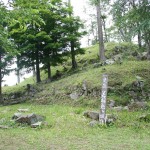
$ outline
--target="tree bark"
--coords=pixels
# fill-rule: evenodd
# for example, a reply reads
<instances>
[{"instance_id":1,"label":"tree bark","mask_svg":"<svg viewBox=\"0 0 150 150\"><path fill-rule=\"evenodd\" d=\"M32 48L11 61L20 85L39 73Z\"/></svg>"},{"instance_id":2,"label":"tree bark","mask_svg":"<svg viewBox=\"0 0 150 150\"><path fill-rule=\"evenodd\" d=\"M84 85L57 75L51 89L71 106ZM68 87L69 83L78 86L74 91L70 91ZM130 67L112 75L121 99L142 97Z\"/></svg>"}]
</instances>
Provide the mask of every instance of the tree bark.
<instances>
[{"instance_id":1,"label":"tree bark","mask_svg":"<svg viewBox=\"0 0 150 150\"><path fill-rule=\"evenodd\" d=\"M40 73L39 60L39 52L40 51L36 50L36 81L37 83L41 82Z\"/></svg>"},{"instance_id":2,"label":"tree bark","mask_svg":"<svg viewBox=\"0 0 150 150\"><path fill-rule=\"evenodd\" d=\"M72 40L71 42L71 53L72 65L72 69L76 69L77 67L77 65L75 57L74 43Z\"/></svg>"},{"instance_id":3,"label":"tree bark","mask_svg":"<svg viewBox=\"0 0 150 150\"><path fill-rule=\"evenodd\" d=\"M49 61L47 64L48 75L48 79L51 80L51 65Z\"/></svg>"},{"instance_id":4,"label":"tree bark","mask_svg":"<svg viewBox=\"0 0 150 150\"><path fill-rule=\"evenodd\" d=\"M2 69L0 65L0 103L2 102ZM0 53L0 63L1 65L1 51Z\"/></svg>"},{"instance_id":5,"label":"tree bark","mask_svg":"<svg viewBox=\"0 0 150 150\"><path fill-rule=\"evenodd\" d=\"M108 39L106 29L106 23L104 18L103 21L103 26L105 37L105 42L108 42Z\"/></svg>"},{"instance_id":6,"label":"tree bark","mask_svg":"<svg viewBox=\"0 0 150 150\"><path fill-rule=\"evenodd\" d=\"M141 33L142 32L138 31L138 45L140 49L142 46L142 42L141 39L142 41L141 34Z\"/></svg>"},{"instance_id":7,"label":"tree bark","mask_svg":"<svg viewBox=\"0 0 150 150\"><path fill-rule=\"evenodd\" d=\"M96 6L97 12L97 16L98 30L99 45L99 57L100 61L105 61L106 57L105 59L105 54L104 43L103 36L102 25L101 14L100 1L98 0L98 2Z\"/></svg>"},{"instance_id":8,"label":"tree bark","mask_svg":"<svg viewBox=\"0 0 150 150\"><path fill-rule=\"evenodd\" d=\"M70 41L71 49L71 53L72 65L72 69L76 69L77 67L77 65L75 57L75 52L74 45L74 41ZM68 0L68 6L71 7L71 0ZM71 17L71 13L69 13L70 18ZM71 27L71 24L70 25Z\"/></svg>"},{"instance_id":9,"label":"tree bark","mask_svg":"<svg viewBox=\"0 0 150 150\"><path fill-rule=\"evenodd\" d=\"M19 63L19 58L17 56L17 83L20 83L20 76Z\"/></svg>"}]
</instances>

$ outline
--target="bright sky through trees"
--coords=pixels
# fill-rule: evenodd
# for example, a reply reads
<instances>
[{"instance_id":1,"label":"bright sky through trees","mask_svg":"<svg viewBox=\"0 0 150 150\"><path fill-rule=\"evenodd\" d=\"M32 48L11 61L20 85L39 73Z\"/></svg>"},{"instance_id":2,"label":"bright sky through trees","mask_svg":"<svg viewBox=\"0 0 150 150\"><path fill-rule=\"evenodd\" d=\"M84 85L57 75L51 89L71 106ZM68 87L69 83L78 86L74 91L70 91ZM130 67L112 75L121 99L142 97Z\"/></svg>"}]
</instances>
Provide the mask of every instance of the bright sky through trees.
<instances>
[{"instance_id":1,"label":"bright sky through trees","mask_svg":"<svg viewBox=\"0 0 150 150\"><path fill-rule=\"evenodd\" d=\"M87 5L87 0L71 0L71 3L73 7L74 13L76 16L80 16L80 17L83 21L86 17L86 13L85 15L84 10ZM17 83L17 77L14 73L10 73L10 74L9 76L5 76L4 79L3 85L13 85ZM82 38L81 40L82 46L83 47L87 46L87 43L86 38ZM7 4L8 0L1 0L6 4ZM31 76L31 74L30 74L26 75L24 76L27 77ZM21 81L23 81L24 75L22 78L21 76ZM67 2L69 1L67 0L62 0ZM16 67L15 63L13 66Z\"/></svg>"}]
</instances>

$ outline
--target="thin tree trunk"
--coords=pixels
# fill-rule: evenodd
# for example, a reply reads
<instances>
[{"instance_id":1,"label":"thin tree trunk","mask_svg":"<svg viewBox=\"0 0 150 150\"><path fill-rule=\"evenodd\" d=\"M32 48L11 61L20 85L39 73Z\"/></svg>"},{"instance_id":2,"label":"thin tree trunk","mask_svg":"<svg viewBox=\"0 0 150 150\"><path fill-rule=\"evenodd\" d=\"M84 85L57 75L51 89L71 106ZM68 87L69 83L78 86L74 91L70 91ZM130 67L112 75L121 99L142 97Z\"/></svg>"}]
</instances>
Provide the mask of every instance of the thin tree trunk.
<instances>
[{"instance_id":1,"label":"thin tree trunk","mask_svg":"<svg viewBox=\"0 0 150 150\"><path fill-rule=\"evenodd\" d=\"M70 41L71 47L71 53L72 65L72 69L76 69L77 67L77 65L75 57L75 52L74 45L74 41ZM68 0L68 6L71 7L71 0ZM69 13L70 18L71 17L71 13ZM71 27L71 24L70 25Z\"/></svg>"},{"instance_id":2,"label":"thin tree trunk","mask_svg":"<svg viewBox=\"0 0 150 150\"><path fill-rule=\"evenodd\" d=\"M2 69L0 65L0 102L1 104L2 102L2 70L1 69ZM0 54L0 63L1 65L1 52Z\"/></svg>"},{"instance_id":3,"label":"thin tree trunk","mask_svg":"<svg viewBox=\"0 0 150 150\"><path fill-rule=\"evenodd\" d=\"M108 39L106 31L106 26L105 19L103 19L103 26L105 37L105 42L108 42Z\"/></svg>"},{"instance_id":4,"label":"thin tree trunk","mask_svg":"<svg viewBox=\"0 0 150 150\"><path fill-rule=\"evenodd\" d=\"M102 25L101 15L100 2L98 2L96 7L97 9L97 16L98 30L99 44L99 57L100 61L105 61L105 55L104 42L103 38Z\"/></svg>"},{"instance_id":5,"label":"thin tree trunk","mask_svg":"<svg viewBox=\"0 0 150 150\"><path fill-rule=\"evenodd\" d=\"M48 79L51 80L51 66L50 62L47 63L48 75Z\"/></svg>"},{"instance_id":6,"label":"thin tree trunk","mask_svg":"<svg viewBox=\"0 0 150 150\"><path fill-rule=\"evenodd\" d=\"M17 56L17 83L20 83L20 76L19 63L19 58Z\"/></svg>"},{"instance_id":7,"label":"thin tree trunk","mask_svg":"<svg viewBox=\"0 0 150 150\"><path fill-rule=\"evenodd\" d=\"M39 60L39 52L40 51L36 50L36 81L37 83L41 82L40 73Z\"/></svg>"},{"instance_id":8,"label":"thin tree trunk","mask_svg":"<svg viewBox=\"0 0 150 150\"><path fill-rule=\"evenodd\" d=\"M72 69L76 69L77 67L77 65L75 57L74 44L73 40L72 42L71 40L71 51L72 65Z\"/></svg>"},{"instance_id":9,"label":"thin tree trunk","mask_svg":"<svg viewBox=\"0 0 150 150\"><path fill-rule=\"evenodd\" d=\"M142 47L142 43L141 39L142 41L141 36L141 32L139 30L138 35L138 45L140 49Z\"/></svg>"},{"instance_id":10,"label":"thin tree trunk","mask_svg":"<svg viewBox=\"0 0 150 150\"><path fill-rule=\"evenodd\" d=\"M36 75L35 66L34 63L32 68L33 72L33 77L37 76Z\"/></svg>"}]
</instances>

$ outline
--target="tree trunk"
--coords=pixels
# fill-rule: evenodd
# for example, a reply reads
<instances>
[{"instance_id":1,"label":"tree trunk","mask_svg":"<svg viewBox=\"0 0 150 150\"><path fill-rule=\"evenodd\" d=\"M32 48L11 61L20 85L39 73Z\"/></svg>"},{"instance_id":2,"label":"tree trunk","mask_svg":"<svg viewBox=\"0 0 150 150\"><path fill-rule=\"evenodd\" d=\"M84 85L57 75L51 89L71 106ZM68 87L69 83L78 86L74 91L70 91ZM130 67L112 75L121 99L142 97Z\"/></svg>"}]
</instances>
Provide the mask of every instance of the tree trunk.
<instances>
[{"instance_id":1,"label":"tree trunk","mask_svg":"<svg viewBox=\"0 0 150 150\"><path fill-rule=\"evenodd\" d=\"M72 65L72 69L76 69L77 67L77 65L75 57L74 43L72 40L71 42L71 53Z\"/></svg>"},{"instance_id":2,"label":"tree trunk","mask_svg":"<svg viewBox=\"0 0 150 150\"><path fill-rule=\"evenodd\" d=\"M0 65L0 102L1 104L2 102L2 73L1 70L2 72L1 68L2 69ZM1 65L1 51L0 53L0 63Z\"/></svg>"},{"instance_id":3,"label":"tree trunk","mask_svg":"<svg viewBox=\"0 0 150 150\"><path fill-rule=\"evenodd\" d=\"M40 51L36 50L36 81L37 83L41 82L40 73L39 60L39 52Z\"/></svg>"},{"instance_id":4,"label":"tree trunk","mask_svg":"<svg viewBox=\"0 0 150 150\"><path fill-rule=\"evenodd\" d=\"M47 64L48 75L48 79L51 80L51 65L49 61Z\"/></svg>"},{"instance_id":5,"label":"tree trunk","mask_svg":"<svg viewBox=\"0 0 150 150\"><path fill-rule=\"evenodd\" d=\"M72 65L72 69L76 69L77 67L77 65L75 57L74 43L74 41L70 41L71 49L71 53ZM71 6L71 0L68 0L68 5L70 9ZM71 17L71 13L69 13L70 18ZM71 27L71 24L70 25Z\"/></svg>"},{"instance_id":6,"label":"tree trunk","mask_svg":"<svg viewBox=\"0 0 150 150\"><path fill-rule=\"evenodd\" d=\"M141 36L141 32L139 30L138 35L138 45L140 49L142 46Z\"/></svg>"},{"instance_id":7,"label":"tree trunk","mask_svg":"<svg viewBox=\"0 0 150 150\"><path fill-rule=\"evenodd\" d=\"M105 61L105 55L104 42L103 37L102 24L101 15L100 2L98 2L96 7L97 9L97 16L98 30L99 45L99 57L100 61Z\"/></svg>"},{"instance_id":8,"label":"tree trunk","mask_svg":"<svg viewBox=\"0 0 150 150\"><path fill-rule=\"evenodd\" d=\"M36 75L35 66L34 63L32 67L33 73L33 77L37 76Z\"/></svg>"},{"instance_id":9,"label":"tree trunk","mask_svg":"<svg viewBox=\"0 0 150 150\"><path fill-rule=\"evenodd\" d=\"M106 23L104 18L103 21L103 26L105 37L105 42L108 42L108 39L106 29Z\"/></svg>"},{"instance_id":10,"label":"tree trunk","mask_svg":"<svg viewBox=\"0 0 150 150\"><path fill-rule=\"evenodd\" d=\"M19 58L17 56L17 83L20 83L20 76L19 63Z\"/></svg>"}]
</instances>

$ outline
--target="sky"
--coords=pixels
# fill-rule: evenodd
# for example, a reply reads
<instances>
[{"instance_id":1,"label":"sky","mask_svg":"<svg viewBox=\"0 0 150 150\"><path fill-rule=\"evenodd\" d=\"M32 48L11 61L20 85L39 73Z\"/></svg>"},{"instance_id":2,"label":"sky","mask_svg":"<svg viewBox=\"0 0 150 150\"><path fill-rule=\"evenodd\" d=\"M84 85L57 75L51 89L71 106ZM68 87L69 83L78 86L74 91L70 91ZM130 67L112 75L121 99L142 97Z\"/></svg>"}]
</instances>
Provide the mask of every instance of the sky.
<instances>
[{"instance_id":1,"label":"sky","mask_svg":"<svg viewBox=\"0 0 150 150\"><path fill-rule=\"evenodd\" d=\"M87 15L84 11L87 6L87 4L88 0L71 0L71 3L74 9L74 15L77 16L81 16L79 17L83 20L86 19ZM10 73L10 75L9 76L5 76L3 80L6 81L2 83L2 85L6 85L4 84L11 86L16 84L17 82L17 77L14 73ZM86 37L85 37L81 39L81 43L82 47L83 47L87 46L87 42ZM31 72L30 74L26 74L26 75L21 77L21 81L25 80L24 79L24 77L28 77L32 75ZM8 0L1 0L6 4L7 4ZM13 65L13 67L16 67L16 65ZM63 1L67 1L69 0L65 0Z\"/></svg>"}]
</instances>

